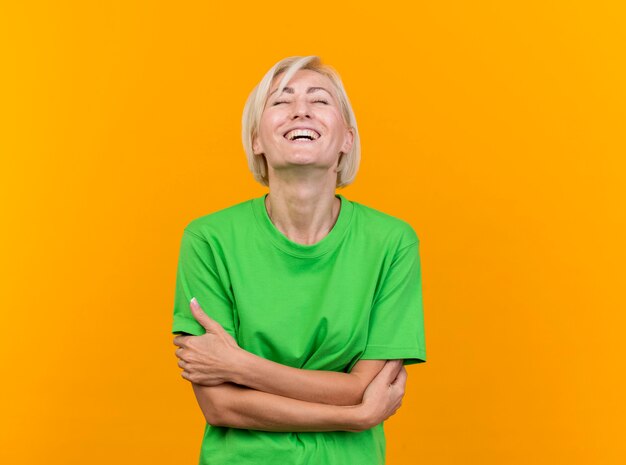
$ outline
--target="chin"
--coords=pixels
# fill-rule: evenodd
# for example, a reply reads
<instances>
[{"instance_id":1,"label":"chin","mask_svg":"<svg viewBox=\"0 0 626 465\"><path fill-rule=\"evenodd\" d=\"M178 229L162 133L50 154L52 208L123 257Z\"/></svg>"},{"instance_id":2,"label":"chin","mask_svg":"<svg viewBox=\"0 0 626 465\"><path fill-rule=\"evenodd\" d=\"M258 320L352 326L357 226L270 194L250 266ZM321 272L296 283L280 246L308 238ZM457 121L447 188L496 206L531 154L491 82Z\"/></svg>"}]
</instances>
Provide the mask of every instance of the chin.
<instances>
[{"instance_id":1,"label":"chin","mask_svg":"<svg viewBox=\"0 0 626 465\"><path fill-rule=\"evenodd\" d=\"M289 164L311 164L320 162L322 160L318 156L308 153L292 153L285 157L285 162Z\"/></svg>"}]
</instances>

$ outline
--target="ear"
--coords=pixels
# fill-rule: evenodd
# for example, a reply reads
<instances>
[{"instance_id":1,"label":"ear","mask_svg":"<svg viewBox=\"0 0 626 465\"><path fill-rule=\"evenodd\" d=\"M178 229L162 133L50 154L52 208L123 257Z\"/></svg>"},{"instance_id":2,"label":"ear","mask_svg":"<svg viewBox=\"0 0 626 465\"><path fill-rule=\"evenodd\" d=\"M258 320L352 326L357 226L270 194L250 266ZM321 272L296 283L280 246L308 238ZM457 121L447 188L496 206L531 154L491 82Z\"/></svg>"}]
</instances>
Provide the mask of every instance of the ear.
<instances>
[{"instance_id":1,"label":"ear","mask_svg":"<svg viewBox=\"0 0 626 465\"><path fill-rule=\"evenodd\" d=\"M261 144L257 135L254 135L252 139L252 143L253 153L255 155L259 155L263 154L263 152Z\"/></svg>"},{"instance_id":2,"label":"ear","mask_svg":"<svg viewBox=\"0 0 626 465\"><path fill-rule=\"evenodd\" d=\"M346 129L346 135L345 133L344 143L341 150L342 152L347 154L352 148L354 141L354 129L350 127Z\"/></svg>"}]
</instances>

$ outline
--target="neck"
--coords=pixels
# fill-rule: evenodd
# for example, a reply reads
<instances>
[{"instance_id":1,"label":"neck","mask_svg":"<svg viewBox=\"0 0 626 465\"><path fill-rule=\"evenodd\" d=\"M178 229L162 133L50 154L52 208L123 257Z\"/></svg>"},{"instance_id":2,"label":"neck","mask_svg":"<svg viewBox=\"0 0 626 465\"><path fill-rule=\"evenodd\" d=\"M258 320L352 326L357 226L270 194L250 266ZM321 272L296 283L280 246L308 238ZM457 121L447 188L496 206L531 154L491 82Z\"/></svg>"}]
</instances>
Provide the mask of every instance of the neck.
<instances>
[{"instance_id":1,"label":"neck","mask_svg":"<svg viewBox=\"0 0 626 465\"><path fill-rule=\"evenodd\" d=\"M335 196L335 185L315 188L311 186L297 186L280 184L276 186L272 185L271 189L266 198L266 207L269 216L274 225L288 238L297 243L308 245L317 243L327 235L336 223L341 207L341 200Z\"/></svg>"}]
</instances>

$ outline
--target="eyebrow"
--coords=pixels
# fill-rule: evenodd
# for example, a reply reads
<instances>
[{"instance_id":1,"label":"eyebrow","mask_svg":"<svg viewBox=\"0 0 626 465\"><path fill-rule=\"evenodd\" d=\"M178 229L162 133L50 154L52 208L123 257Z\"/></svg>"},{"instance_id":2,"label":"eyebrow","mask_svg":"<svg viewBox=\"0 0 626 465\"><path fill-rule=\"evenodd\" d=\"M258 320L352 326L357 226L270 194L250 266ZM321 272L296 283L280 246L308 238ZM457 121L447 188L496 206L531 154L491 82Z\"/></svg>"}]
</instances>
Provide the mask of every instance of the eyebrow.
<instances>
[{"instance_id":1,"label":"eyebrow","mask_svg":"<svg viewBox=\"0 0 626 465\"><path fill-rule=\"evenodd\" d=\"M326 89L322 87L309 87L306 93L308 94L321 90L327 92L332 98L332 94ZM284 87L283 90L284 92L292 94L294 93L294 89L291 87ZM275 92L279 89L275 89L275 90L271 92L268 96L268 98Z\"/></svg>"}]
</instances>

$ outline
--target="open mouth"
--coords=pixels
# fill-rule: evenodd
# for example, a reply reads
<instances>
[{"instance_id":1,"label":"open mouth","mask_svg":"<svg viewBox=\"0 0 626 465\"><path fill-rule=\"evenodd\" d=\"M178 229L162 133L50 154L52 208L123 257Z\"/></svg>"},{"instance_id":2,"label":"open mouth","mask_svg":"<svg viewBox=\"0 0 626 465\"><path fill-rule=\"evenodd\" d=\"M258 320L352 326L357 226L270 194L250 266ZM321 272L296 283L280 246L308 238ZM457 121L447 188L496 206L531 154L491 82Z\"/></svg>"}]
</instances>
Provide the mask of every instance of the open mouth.
<instances>
[{"instance_id":1,"label":"open mouth","mask_svg":"<svg viewBox=\"0 0 626 465\"><path fill-rule=\"evenodd\" d=\"M284 134L284 136L288 141L293 142L312 142L317 140L321 137L320 134L313 130L307 129L295 129Z\"/></svg>"}]
</instances>

